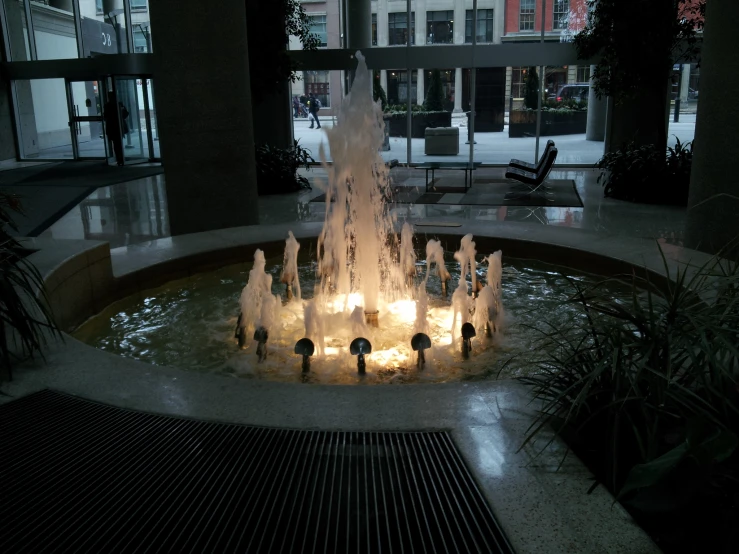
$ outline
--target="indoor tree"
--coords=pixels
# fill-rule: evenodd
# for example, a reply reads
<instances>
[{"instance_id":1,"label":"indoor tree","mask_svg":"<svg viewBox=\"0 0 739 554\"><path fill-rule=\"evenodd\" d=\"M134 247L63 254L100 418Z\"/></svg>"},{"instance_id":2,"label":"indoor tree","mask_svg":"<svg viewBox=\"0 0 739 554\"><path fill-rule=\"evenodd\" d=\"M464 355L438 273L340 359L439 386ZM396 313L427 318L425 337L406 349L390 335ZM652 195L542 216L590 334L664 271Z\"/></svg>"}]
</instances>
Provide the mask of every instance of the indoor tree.
<instances>
[{"instance_id":1,"label":"indoor tree","mask_svg":"<svg viewBox=\"0 0 739 554\"><path fill-rule=\"evenodd\" d=\"M598 59L593 74L593 86L597 97L609 96L615 101L614 134L613 148L619 148L621 144L632 140L639 144L653 144L662 151L667 143L668 83L673 64L694 57L697 52L697 34L702 28L706 0L588 0L589 12L586 25L573 39L580 59Z\"/></svg>"},{"instance_id":2,"label":"indoor tree","mask_svg":"<svg viewBox=\"0 0 739 554\"><path fill-rule=\"evenodd\" d=\"M440 73L439 69L434 69L431 74L428 90L425 101L425 110L431 112L440 111L444 111L444 97Z\"/></svg>"},{"instance_id":3,"label":"indoor tree","mask_svg":"<svg viewBox=\"0 0 739 554\"><path fill-rule=\"evenodd\" d=\"M524 83L524 104L527 109L535 110L538 109L539 80L536 68L533 66L528 68Z\"/></svg>"}]
</instances>

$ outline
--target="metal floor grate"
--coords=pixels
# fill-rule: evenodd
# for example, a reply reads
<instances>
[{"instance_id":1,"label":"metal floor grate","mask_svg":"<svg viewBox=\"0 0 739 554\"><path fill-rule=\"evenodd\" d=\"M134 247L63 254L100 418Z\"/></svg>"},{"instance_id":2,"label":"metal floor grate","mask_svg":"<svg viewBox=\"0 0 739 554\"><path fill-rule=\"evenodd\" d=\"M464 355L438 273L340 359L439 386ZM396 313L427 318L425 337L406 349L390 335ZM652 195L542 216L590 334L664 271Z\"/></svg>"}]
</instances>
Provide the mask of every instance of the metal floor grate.
<instances>
[{"instance_id":1,"label":"metal floor grate","mask_svg":"<svg viewBox=\"0 0 739 554\"><path fill-rule=\"evenodd\" d=\"M42 391L0 406L0 552L220 552L404 552L513 552L469 473L448 432L334 432L275 429L198 421L121 409L50 391Z\"/></svg>"}]
</instances>

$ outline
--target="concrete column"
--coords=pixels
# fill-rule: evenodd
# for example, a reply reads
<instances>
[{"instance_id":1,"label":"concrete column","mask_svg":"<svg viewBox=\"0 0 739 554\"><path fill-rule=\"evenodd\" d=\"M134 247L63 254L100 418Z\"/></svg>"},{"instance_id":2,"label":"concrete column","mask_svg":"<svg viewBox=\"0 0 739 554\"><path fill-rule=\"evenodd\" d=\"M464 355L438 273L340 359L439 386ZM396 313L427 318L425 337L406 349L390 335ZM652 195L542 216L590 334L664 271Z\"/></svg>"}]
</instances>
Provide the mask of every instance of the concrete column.
<instances>
[{"instance_id":1,"label":"concrete column","mask_svg":"<svg viewBox=\"0 0 739 554\"><path fill-rule=\"evenodd\" d=\"M424 71L422 68L417 68L417 102L419 105L423 105L425 100L425 96Z\"/></svg>"},{"instance_id":2,"label":"concrete column","mask_svg":"<svg viewBox=\"0 0 739 554\"><path fill-rule=\"evenodd\" d=\"M415 0L415 46L421 46L426 44L426 0Z\"/></svg>"},{"instance_id":3,"label":"concrete column","mask_svg":"<svg viewBox=\"0 0 739 554\"><path fill-rule=\"evenodd\" d=\"M588 108L586 134L586 140L603 142L605 140L607 109L607 99L604 97L599 100L596 95L594 89L592 76L595 70L595 66L591 65L590 69L591 73L590 87L588 99Z\"/></svg>"},{"instance_id":4,"label":"concrete column","mask_svg":"<svg viewBox=\"0 0 739 554\"><path fill-rule=\"evenodd\" d=\"M359 50L371 47L371 0L351 0L346 3L347 9L346 13L348 38L347 43L348 47L352 50Z\"/></svg>"},{"instance_id":5,"label":"concrete column","mask_svg":"<svg viewBox=\"0 0 739 554\"><path fill-rule=\"evenodd\" d=\"M150 3L150 19L156 32L152 33L154 73L157 114L162 158L166 171L166 186L171 232L176 235L258 223L258 210L245 2L201 2L197 0L166 1ZM203 30L202 21L218 21L219 29L206 40L198 40Z\"/></svg>"},{"instance_id":6,"label":"concrete column","mask_svg":"<svg viewBox=\"0 0 739 554\"><path fill-rule=\"evenodd\" d=\"M388 85L387 78L387 70L381 70L380 73L380 84L387 96Z\"/></svg>"},{"instance_id":7,"label":"concrete column","mask_svg":"<svg viewBox=\"0 0 739 554\"><path fill-rule=\"evenodd\" d=\"M455 87L454 108L453 112L457 113L462 112L462 93L463 89L462 76L462 68L455 68Z\"/></svg>"},{"instance_id":8,"label":"concrete column","mask_svg":"<svg viewBox=\"0 0 739 554\"><path fill-rule=\"evenodd\" d=\"M389 40L388 11L388 0L377 0L377 46L388 46ZM386 88L386 71L385 74L385 83L384 87Z\"/></svg>"},{"instance_id":9,"label":"concrete column","mask_svg":"<svg viewBox=\"0 0 739 554\"><path fill-rule=\"evenodd\" d=\"M465 44L466 13L465 1L454 1L454 13L453 32L454 44Z\"/></svg>"},{"instance_id":10,"label":"concrete column","mask_svg":"<svg viewBox=\"0 0 739 554\"><path fill-rule=\"evenodd\" d=\"M688 102L689 87L690 83L691 65L689 64L683 64L682 68L681 77L681 92L680 96L681 102Z\"/></svg>"},{"instance_id":11,"label":"concrete column","mask_svg":"<svg viewBox=\"0 0 739 554\"><path fill-rule=\"evenodd\" d=\"M733 139L736 134L736 123L739 119L739 106L735 100L735 92L739 86L739 58L735 53L736 33L736 23L739 19L739 3L734 0L712 0L706 4L706 17L701 58L701 85L695 133L695 142L686 225L686 246L713 253L717 252L739 236L739 219L736 214L739 209L739 177L735 169L735 160L739 159L739 142ZM732 249L735 255L738 250L735 242Z\"/></svg>"}]
</instances>

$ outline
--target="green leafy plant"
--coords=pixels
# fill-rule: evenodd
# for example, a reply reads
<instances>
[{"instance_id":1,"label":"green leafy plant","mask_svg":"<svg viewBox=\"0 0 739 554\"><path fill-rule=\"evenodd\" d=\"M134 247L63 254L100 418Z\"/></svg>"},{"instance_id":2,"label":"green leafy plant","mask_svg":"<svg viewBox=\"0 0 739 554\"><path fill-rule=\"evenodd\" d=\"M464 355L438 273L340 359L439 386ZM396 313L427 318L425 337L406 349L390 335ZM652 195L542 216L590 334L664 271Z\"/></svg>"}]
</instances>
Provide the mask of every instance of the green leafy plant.
<instances>
[{"instance_id":1,"label":"green leafy plant","mask_svg":"<svg viewBox=\"0 0 739 554\"><path fill-rule=\"evenodd\" d=\"M444 97L440 73L438 69L432 71L424 107L425 107L425 111L431 112L440 111L444 111Z\"/></svg>"},{"instance_id":2,"label":"green leafy plant","mask_svg":"<svg viewBox=\"0 0 739 554\"><path fill-rule=\"evenodd\" d=\"M534 110L538 109L539 87L539 80L536 67L533 66L528 68L524 82L524 105L527 109Z\"/></svg>"},{"instance_id":3,"label":"green leafy plant","mask_svg":"<svg viewBox=\"0 0 739 554\"><path fill-rule=\"evenodd\" d=\"M719 509L735 509L734 499L739 491L739 457L737 453L739 424L739 264L716 257L704 265L670 272L666 259L664 265L670 281L658 284L648 278L609 279L589 288L569 279L573 292L569 301L578 308L578 316L569 322L545 321L537 328L543 338L537 348L545 354L534 373L522 378L541 405L538 417L528 430L524 445L529 443L552 425L606 486L636 514L638 521L648 527L660 518L654 513L669 512L669 519L682 518L701 531L700 541L712 533L694 522ZM631 291L631 301L615 300L612 293L614 285ZM705 551L716 551L704 545Z\"/></svg>"},{"instance_id":4,"label":"green leafy plant","mask_svg":"<svg viewBox=\"0 0 739 554\"><path fill-rule=\"evenodd\" d=\"M596 163L595 167L602 170L596 182L604 184L604 196L635 202L658 203L682 205L687 204L693 153L692 142L681 143L676 137L676 145L661 152L655 145L640 146L632 142L613 152L607 153Z\"/></svg>"},{"instance_id":5,"label":"green leafy plant","mask_svg":"<svg viewBox=\"0 0 739 554\"><path fill-rule=\"evenodd\" d=\"M35 267L27 258L29 251L16 239L9 234L8 228L17 231L11 213L23 214L21 202L17 196L0 191L0 378L12 379L12 367L18 362L38 354L43 357L43 348L47 343L48 335L61 337L53 318L46 295L43 278Z\"/></svg>"},{"instance_id":6,"label":"green leafy plant","mask_svg":"<svg viewBox=\"0 0 739 554\"><path fill-rule=\"evenodd\" d=\"M303 148L296 139L292 149L275 148L268 145L262 145L256 148L257 176L258 191L260 195L289 193L298 191L302 189L311 189L308 179L297 172L300 167L310 171L310 164L315 162L309 150Z\"/></svg>"}]
</instances>

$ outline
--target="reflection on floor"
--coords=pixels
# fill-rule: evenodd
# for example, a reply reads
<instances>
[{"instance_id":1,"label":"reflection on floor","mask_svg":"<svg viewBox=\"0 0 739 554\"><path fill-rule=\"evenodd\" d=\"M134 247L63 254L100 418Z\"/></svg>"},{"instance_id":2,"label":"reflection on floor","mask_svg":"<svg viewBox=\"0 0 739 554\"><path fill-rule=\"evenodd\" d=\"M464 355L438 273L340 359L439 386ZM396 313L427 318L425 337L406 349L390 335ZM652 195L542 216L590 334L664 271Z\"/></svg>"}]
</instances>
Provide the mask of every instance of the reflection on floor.
<instances>
[{"instance_id":1,"label":"reflection on floor","mask_svg":"<svg viewBox=\"0 0 739 554\"><path fill-rule=\"evenodd\" d=\"M565 227L609 235L656 239L665 244L681 244L683 239L685 208L637 204L603 198L602 187L596 181L598 173L590 169L552 171L551 179L572 179L583 204L581 208L557 207L472 206L431 204L397 204L390 207L399 219L430 219L437 221L456 219L519 222ZM164 176L160 175L123 184L100 188L39 236L55 238L108 240L114 248L170 236ZM259 197L260 223L266 225L296 221L324 221L326 205L310 201L321 194L327 175L323 168L314 168L305 174L314 185L313 190L285 195ZM394 186L410 185L423 187L424 171L397 167L391 171ZM477 172L480 179L499 179L503 177L503 169L482 169Z\"/></svg>"}]
</instances>

